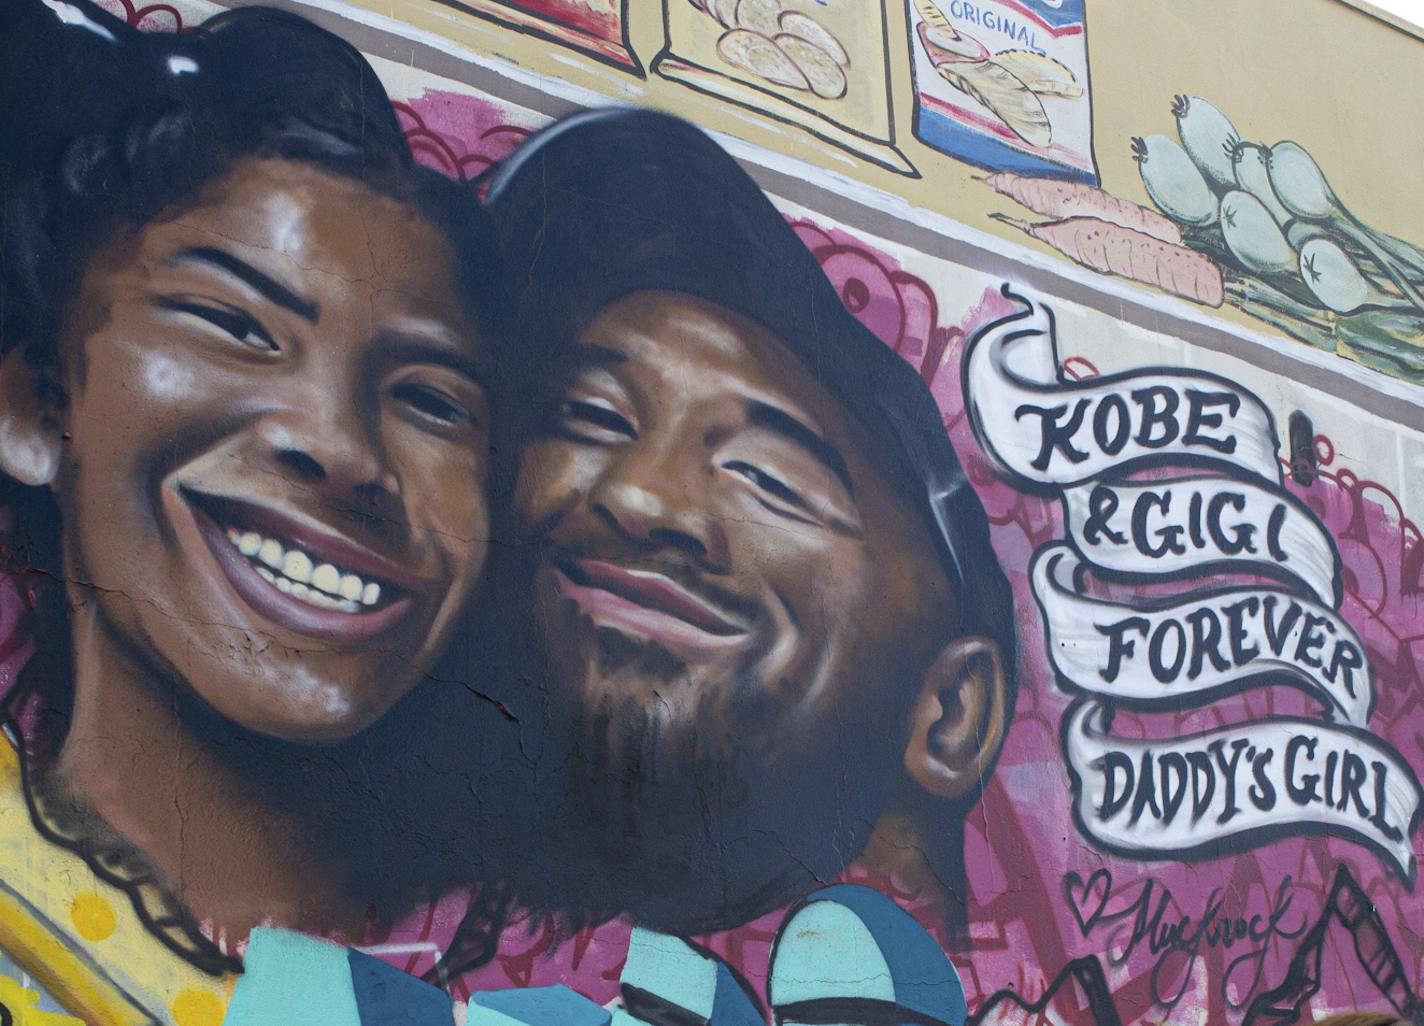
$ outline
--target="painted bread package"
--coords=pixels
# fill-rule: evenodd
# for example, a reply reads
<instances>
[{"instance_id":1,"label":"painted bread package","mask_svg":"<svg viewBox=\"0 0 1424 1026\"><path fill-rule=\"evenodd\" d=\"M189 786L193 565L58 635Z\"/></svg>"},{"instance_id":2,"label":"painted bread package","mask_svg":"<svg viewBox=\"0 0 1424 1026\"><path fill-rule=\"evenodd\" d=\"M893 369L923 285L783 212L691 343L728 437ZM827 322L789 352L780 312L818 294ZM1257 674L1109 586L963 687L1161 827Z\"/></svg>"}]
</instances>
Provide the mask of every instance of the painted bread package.
<instances>
[{"instance_id":1,"label":"painted bread package","mask_svg":"<svg viewBox=\"0 0 1424 1026\"><path fill-rule=\"evenodd\" d=\"M894 147L886 24L883 3L852 0L672 0L666 6L666 45L654 64L655 72L701 91L750 107L895 170L910 173L912 167Z\"/></svg>"},{"instance_id":2,"label":"painted bread package","mask_svg":"<svg viewBox=\"0 0 1424 1026\"><path fill-rule=\"evenodd\" d=\"M980 0L910 0L910 42L917 97L914 132L927 145L957 158L993 170L1072 179L1096 183L1083 0Z\"/></svg>"}]
</instances>

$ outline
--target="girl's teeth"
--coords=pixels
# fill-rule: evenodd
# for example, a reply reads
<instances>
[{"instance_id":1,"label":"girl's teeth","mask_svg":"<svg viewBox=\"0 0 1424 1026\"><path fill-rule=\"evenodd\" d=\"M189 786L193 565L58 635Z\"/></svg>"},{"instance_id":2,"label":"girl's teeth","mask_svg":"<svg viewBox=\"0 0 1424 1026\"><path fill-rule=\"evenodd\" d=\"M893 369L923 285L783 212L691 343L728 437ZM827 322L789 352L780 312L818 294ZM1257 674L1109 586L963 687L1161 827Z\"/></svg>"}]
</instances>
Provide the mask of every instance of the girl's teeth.
<instances>
[{"instance_id":1,"label":"girl's teeth","mask_svg":"<svg viewBox=\"0 0 1424 1026\"><path fill-rule=\"evenodd\" d=\"M339 594L341 583L341 574L331 563L323 563L315 568L311 574L310 581L313 587L329 594Z\"/></svg>"},{"instance_id":2,"label":"girl's teeth","mask_svg":"<svg viewBox=\"0 0 1424 1026\"><path fill-rule=\"evenodd\" d=\"M263 537L256 532L244 532L228 527L226 534L231 543L247 558L259 560L252 564L260 576L283 592L321 607L355 613L363 606L373 606L380 600L381 586L376 582L366 582L357 574L344 573L335 565L328 563L315 564L305 552L295 548L288 550L277 540Z\"/></svg>"},{"instance_id":3,"label":"girl's teeth","mask_svg":"<svg viewBox=\"0 0 1424 1026\"><path fill-rule=\"evenodd\" d=\"M340 578L339 593L344 600L355 602L361 601L364 588L362 580L354 574L348 574ZM325 589L332 592L338 589Z\"/></svg>"},{"instance_id":4,"label":"girl's teeth","mask_svg":"<svg viewBox=\"0 0 1424 1026\"><path fill-rule=\"evenodd\" d=\"M270 538L262 541L257 555L260 560L274 570L281 570L283 562L283 549L280 543Z\"/></svg>"},{"instance_id":5,"label":"girl's teeth","mask_svg":"<svg viewBox=\"0 0 1424 1026\"><path fill-rule=\"evenodd\" d=\"M312 559L300 550L293 550L285 553L281 568L283 574L294 581L305 584L311 580L313 566Z\"/></svg>"}]
</instances>

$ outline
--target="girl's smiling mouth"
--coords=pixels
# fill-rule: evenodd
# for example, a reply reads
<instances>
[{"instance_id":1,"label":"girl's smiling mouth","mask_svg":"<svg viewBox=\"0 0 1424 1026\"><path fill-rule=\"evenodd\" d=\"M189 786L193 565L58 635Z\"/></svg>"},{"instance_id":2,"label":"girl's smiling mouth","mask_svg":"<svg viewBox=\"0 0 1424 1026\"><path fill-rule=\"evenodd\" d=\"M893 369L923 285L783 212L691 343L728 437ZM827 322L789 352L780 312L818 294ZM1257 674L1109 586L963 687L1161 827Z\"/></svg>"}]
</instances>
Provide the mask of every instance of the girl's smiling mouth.
<instances>
[{"instance_id":1,"label":"girl's smiling mouth","mask_svg":"<svg viewBox=\"0 0 1424 1026\"><path fill-rule=\"evenodd\" d=\"M302 635L351 646L389 631L411 611L426 582L409 571L363 547L269 507L184 489L180 491L208 548L239 598L263 619Z\"/></svg>"}]
</instances>

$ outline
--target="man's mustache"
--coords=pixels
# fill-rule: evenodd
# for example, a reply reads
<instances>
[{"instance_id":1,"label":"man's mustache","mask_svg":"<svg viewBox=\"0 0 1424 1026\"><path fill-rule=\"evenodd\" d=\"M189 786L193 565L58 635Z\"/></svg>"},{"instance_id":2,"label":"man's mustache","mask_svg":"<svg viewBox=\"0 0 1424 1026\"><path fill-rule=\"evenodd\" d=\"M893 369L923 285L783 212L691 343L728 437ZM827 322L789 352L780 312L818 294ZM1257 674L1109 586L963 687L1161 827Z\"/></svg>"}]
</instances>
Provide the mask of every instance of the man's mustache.
<instances>
[{"instance_id":1,"label":"man's mustache","mask_svg":"<svg viewBox=\"0 0 1424 1026\"><path fill-rule=\"evenodd\" d=\"M628 570L661 575L684 589L697 599L723 614L731 621L748 625L758 622L762 613L761 604L720 584L691 560L663 551L650 553L614 543L596 543L580 544L549 541L541 547L540 566L575 567L581 561L607 563Z\"/></svg>"},{"instance_id":2,"label":"man's mustache","mask_svg":"<svg viewBox=\"0 0 1424 1026\"><path fill-rule=\"evenodd\" d=\"M713 575L699 565L695 557L667 544L641 543L596 529L590 530L591 525L574 526L566 512L560 511L520 530L518 549L525 554L530 573L540 567L559 567L582 561L605 562L624 569L662 575L733 620L749 626L758 622L764 613L761 603L718 582Z\"/></svg>"}]
</instances>

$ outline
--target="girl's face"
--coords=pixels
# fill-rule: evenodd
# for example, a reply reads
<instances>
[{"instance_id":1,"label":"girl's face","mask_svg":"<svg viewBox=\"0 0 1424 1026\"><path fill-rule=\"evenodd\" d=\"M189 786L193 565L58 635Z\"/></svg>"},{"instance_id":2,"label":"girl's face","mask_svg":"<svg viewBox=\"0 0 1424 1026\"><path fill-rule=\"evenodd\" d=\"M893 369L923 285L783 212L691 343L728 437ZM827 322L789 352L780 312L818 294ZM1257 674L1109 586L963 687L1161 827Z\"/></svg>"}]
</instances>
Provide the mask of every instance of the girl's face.
<instances>
[{"instance_id":1,"label":"girl's face","mask_svg":"<svg viewBox=\"0 0 1424 1026\"><path fill-rule=\"evenodd\" d=\"M242 161L187 208L109 241L87 264L66 312L59 341L64 390L62 464L52 484L63 514L66 572L84 585L70 592L96 604L96 622L126 654L160 672L173 673L223 716L249 729L290 740L333 741L351 736L377 720L419 681L447 641L484 568L489 519L484 487L489 457L489 414L483 376L488 346L459 297L453 251L442 233L407 206L309 165L274 159Z\"/></svg>"}]
</instances>

